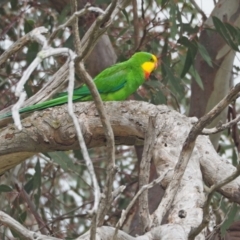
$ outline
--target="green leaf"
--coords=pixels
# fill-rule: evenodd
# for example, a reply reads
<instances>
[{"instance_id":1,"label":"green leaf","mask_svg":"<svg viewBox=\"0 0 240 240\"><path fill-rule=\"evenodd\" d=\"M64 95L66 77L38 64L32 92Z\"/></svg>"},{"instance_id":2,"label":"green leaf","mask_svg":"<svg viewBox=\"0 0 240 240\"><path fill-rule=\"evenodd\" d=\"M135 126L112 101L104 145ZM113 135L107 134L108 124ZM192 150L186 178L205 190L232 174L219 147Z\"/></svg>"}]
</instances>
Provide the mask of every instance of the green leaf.
<instances>
[{"instance_id":1,"label":"green leaf","mask_svg":"<svg viewBox=\"0 0 240 240\"><path fill-rule=\"evenodd\" d=\"M61 166L61 168L65 171L71 170L75 172L78 170L74 164L73 165L73 160L64 152L51 152L47 154L54 160L52 161L54 161Z\"/></svg>"},{"instance_id":2,"label":"green leaf","mask_svg":"<svg viewBox=\"0 0 240 240\"><path fill-rule=\"evenodd\" d=\"M0 184L0 192L10 192L14 190L10 187L10 186L2 184L1 186Z\"/></svg>"},{"instance_id":3,"label":"green leaf","mask_svg":"<svg viewBox=\"0 0 240 240\"><path fill-rule=\"evenodd\" d=\"M34 28L34 24L35 24L33 20L29 19L25 19L24 24L24 28L25 34L33 30Z\"/></svg>"},{"instance_id":4,"label":"green leaf","mask_svg":"<svg viewBox=\"0 0 240 240\"><path fill-rule=\"evenodd\" d=\"M162 0L161 2L161 6L162 8L169 3L169 0Z\"/></svg>"},{"instance_id":5,"label":"green leaf","mask_svg":"<svg viewBox=\"0 0 240 240\"><path fill-rule=\"evenodd\" d=\"M35 173L33 177L33 189L37 189L37 193L34 195L36 207L38 208L39 204L39 200L41 196L41 183L42 185L41 176L41 169L39 160L39 158L35 167Z\"/></svg>"},{"instance_id":6,"label":"green leaf","mask_svg":"<svg viewBox=\"0 0 240 240\"><path fill-rule=\"evenodd\" d=\"M38 43L34 42L28 45L29 46L28 49L26 56L27 63L28 65L31 64L31 63L35 58L37 55L39 48L39 47Z\"/></svg>"},{"instance_id":7,"label":"green leaf","mask_svg":"<svg viewBox=\"0 0 240 240\"><path fill-rule=\"evenodd\" d=\"M12 10L17 10L18 4L18 0L11 0L10 2Z\"/></svg>"},{"instance_id":8,"label":"green leaf","mask_svg":"<svg viewBox=\"0 0 240 240\"><path fill-rule=\"evenodd\" d=\"M128 24L130 24L130 23L127 11L124 9L121 10L121 11L125 17L127 21Z\"/></svg>"},{"instance_id":9,"label":"green leaf","mask_svg":"<svg viewBox=\"0 0 240 240\"><path fill-rule=\"evenodd\" d=\"M144 84L151 94L151 103L152 103L156 105L162 104L166 104L166 97L163 93L161 87L162 89L162 83L160 81L156 80L151 80L144 83Z\"/></svg>"},{"instance_id":10,"label":"green leaf","mask_svg":"<svg viewBox=\"0 0 240 240\"><path fill-rule=\"evenodd\" d=\"M224 235L226 231L227 227L228 229L230 225L234 222L236 214L239 213L238 206L236 203L233 203L233 205L229 213L227 219L226 217L226 221L222 224L221 229L221 234Z\"/></svg>"},{"instance_id":11,"label":"green leaf","mask_svg":"<svg viewBox=\"0 0 240 240\"><path fill-rule=\"evenodd\" d=\"M73 150L74 156L76 158L79 160L83 159L83 156L81 150Z\"/></svg>"},{"instance_id":12,"label":"green leaf","mask_svg":"<svg viewBox=\"0 0 240 240\"><path fill-rule=\"evenodd\" d=\"M198 43L197 44L199 52L202 57L207 63L210 67L213 67L211 58L208 53L206 49L202 44Z\"/></svg>"},{"instance_id":13,"label":"green leaf","mask_svg":"<svg viewBox=\"0 0 240 240\"><path fill-rule=\"evenodd\" d=\"M172 87L173 85L173 89L175 93L176 94L180 97L184 97L184 88L181 84L181 79L178 77L174 75L173 70L168 67L165 67L167 74L167 76L171 85Z\"/></svg>"},{"instance_id":14,"label":"green leaf","mask_svg":"<svg viewBox=\"0 0 240 240\"><path fill-rule=\"evenodd\" d=\"M33 181L34 187L35 188L39 188L37 187L41 186L41 169L39 159L38 160L35 167L34 182Z\"/></svg>"},{"instance_id":15,"label":"green leaf","mask_svg":"<svg viewBox=\"0 0 240 240\"><path fill-rule=\"evenodd\" d=\"M31 84L28 82L31 82L30 78L29 80L24 86L24 90L26 91L28 98L32 96L33 94L32 87L31 89Z\"/></svg>"},{"instance_id":16,"label":"green leaf","mask_svg":"<svg viewBox=\"0 0 240 240\"><path fill-rule=\"evenodd\" d=\"M29 194L33 189L33 176L24 186L24 190Z\"/></svg>"},{"instance_id":17,"label":"green leaf","mask_svg":"<svg viewBox=\"0 0 240 240\"><path fill-rule=\"evenodd\" d=\"M170 37L174 39L175 39L177 32L178 29L177 28L176 13L177 9L178 9L176 4L174 3L172 3L170 9L170 16L171 28Z\"/></svg>"},{"instance_id":18,"label":"green leaf","mask_svg":"<svg viewBox=\"0 0 240 240\"><path fill-rule=\"evenodd\" d=\"M193 65L195 57L197 53L197 50L198 48L196 43L192 41L189 41L186 37L182 36L177 42L183 45L188 48L188 50L186 56L184 65L180 76L183 78L189 70L192 65Z\"/></svg>"},{"instance_id":19,"label":"green leaf","mask_svg":"<svg viewBox=\"0 0 240 240\"><path fill-rule=\"evenodd\" d=\"M237 35L239 31L239 29L238 29L232 25L226 22L227 23L223 23L228 31L230 32L231 36L237 36Z\"/></svg>"},{"instance_id":20,"label":"green leaf","mask_svg":"<svg viewBox=\"0 0 240 240\"><path fill-rule=\"evenodd\" d=\"M194 79L202 90L204 89L204 87L200 76L194 67L193 66L190 70L190 72L194 78Z\"/></svg>"},{"instance_id":21,"label":"green leaf","mask_svg":"<svg viewBox=\"0 0 240 240\"><path fill-rule=\"evenodd\" d=\"M232 163L236 168L238 164L238 156L236 152L235 148L232 148Z\"/></svg>"},{"instance_id":22,"label":"green leaf","mask_svg":"<svg viewBox=\"0 0 240 240\"><path fill-rule=\"evenodd\" d=\"M166 96L165 96L161 90L159 91L157 91L153 96L153 98L152 103L156 105L162 104L166 104L167 102Z\"/></svg>"},{"instance_id":23,"label":"green leaf","mask_svg":"<svg viewBox=\"0 0 240 240\"><path fill-rule=\"evenodd\" d=\"M18 218L18 220L22 225L24 223L27 217L27 212L25 211L21 213Z\"/></svg>"},{"instance_id":24,"label":"green leaf","mask_svg":"<svg viewBox=\"0 0 240 240\"><path fill-rule=\"evenodd\" d=\"M168 54L168 49L169 45L168 42L168 38L166 38L164 42L165 42L164 47L163 45L161 56L162 56L161 58L161 62L165 64L161 64L162 76L163 79L166 79L167 72L165 68L165 66L169 66L170 64L170 54ZM165 82L167 81L163 80L164 83L167 83Z\"/></svg>"},{"instance_id":25,"label":"green leaf","mask_svg":"<svg viewBox=\"0 0 240 240\"><path fill-rule=\"evenodd\" d=\"M66 4L64 8L63 9L60 14L56 15L58 16L58 24L61 24L65 22L68 15L71 11L71 4Z\"/></svg>"},{"instance_id":26,"label":"green leaf","mask_svg":"<svg viewBox=\"0 0 240 240\"><path fill-rule=\"evenodd\" d=\"M234 41L232 40L236 39L236 37L235 35L232 26L230 29L229 25L224 24L220 19L214 16L211 18L213 19L213 23L217 32L221 35L226 42L233 50L238 51L239 51L238 46L238 44L234 43Z\"/></svg>"}]
</instances>

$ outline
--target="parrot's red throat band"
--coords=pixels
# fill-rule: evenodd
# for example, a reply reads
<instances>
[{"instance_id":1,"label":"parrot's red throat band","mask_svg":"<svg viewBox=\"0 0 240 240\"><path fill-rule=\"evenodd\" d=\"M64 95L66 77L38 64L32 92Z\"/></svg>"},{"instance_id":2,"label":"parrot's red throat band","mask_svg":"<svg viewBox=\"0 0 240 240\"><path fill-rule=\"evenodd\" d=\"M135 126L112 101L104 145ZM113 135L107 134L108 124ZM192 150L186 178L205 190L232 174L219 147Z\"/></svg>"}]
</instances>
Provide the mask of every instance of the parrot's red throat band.
<instances>
[{"instance_id":1,"label":"parrot's red throat band","mask_svg":"<svg viewBox=\"0 0 240 240\"><path fill-rule=\"evenodd\" d=\"M146 71L144 71L145 80L149 80L150 73Z\"/></svg>"}]
</instances>

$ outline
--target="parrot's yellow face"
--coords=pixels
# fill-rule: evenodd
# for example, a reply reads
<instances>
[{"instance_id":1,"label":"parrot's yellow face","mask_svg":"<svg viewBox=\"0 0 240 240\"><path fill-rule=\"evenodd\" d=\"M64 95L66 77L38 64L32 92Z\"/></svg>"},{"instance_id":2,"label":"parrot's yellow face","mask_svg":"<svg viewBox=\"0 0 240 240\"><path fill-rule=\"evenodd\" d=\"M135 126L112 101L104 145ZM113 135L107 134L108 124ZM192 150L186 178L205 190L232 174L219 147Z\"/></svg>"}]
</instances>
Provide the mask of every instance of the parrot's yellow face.
<instances>
[{"instance_id":1,"label":"parrot's yellow face","mask_svg":"<svg viewBox=\"0 0 240 240\"><path fill-rule=\"evenodd\" d=\"M156 69L158 66L158 61L156 56L152 54L151 56L152 56L150 60L143 63L141 66L144 71L146 79L148 78L152 71Z\"/></svg>"}]
</instances>

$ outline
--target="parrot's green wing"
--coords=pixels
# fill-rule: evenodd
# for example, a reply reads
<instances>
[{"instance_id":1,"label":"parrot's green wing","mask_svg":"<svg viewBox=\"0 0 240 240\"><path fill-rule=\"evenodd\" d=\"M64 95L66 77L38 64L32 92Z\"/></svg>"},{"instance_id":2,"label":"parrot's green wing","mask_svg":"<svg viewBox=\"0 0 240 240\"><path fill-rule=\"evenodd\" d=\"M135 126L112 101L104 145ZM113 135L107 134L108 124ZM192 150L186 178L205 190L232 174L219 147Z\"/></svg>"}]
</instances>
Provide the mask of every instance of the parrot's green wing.
<instances>
[{"instance_id":1,"label":"parrot's green wing","mask_svg":"<svg viewBox=\"0 0 240 240\"><path fill-rule=\"evenodd\" d=\"M123 66L118 66L123 64L116 64L110 68L100 73L94 80L94 82L98 90L99 94L113 93L123 88L125 84L127 81L127 68ZM81 101L82 98L86 97L91 95L89 88L84 84L83 86L74 90L73 95L76 98L73 100L77 101L77 100ZM65 92L64 92L59 94L56 96L59 97L65 96L69 93Z\"/></svg>"}]
</instances>

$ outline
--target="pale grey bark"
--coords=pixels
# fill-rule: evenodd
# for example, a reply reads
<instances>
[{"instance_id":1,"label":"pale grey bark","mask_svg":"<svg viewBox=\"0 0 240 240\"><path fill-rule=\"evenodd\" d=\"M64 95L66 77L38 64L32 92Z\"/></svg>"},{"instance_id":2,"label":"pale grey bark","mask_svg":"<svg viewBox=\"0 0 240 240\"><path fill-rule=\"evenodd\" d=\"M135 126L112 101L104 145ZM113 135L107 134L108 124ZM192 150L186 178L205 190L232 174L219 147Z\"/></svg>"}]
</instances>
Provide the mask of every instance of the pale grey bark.
<instances>
[{"instance_id":1,"label":"pale grey bark","mask_svg":"<svg viewBox=\"0 0 240 240\"><path fill-rule=\"evenodd\" d=\"M182 115L175 111L169 109L165 106L155 106L144 102L130 101L123 102L108 102L104 103L108 115L112 126L117 144L143 144L144 133L147 129L149 116L157 116L156 127L159 133L157 137L157 142L153 151L153 156L158 174L160 175L167 171L169 172L161 183L165 188L171 180L174 167L178 159L181 148L195 120ZM205 200L202 177L206 183L211 185L218 182L232 173L235 169L232 165L221 159L215 151L207 136L199 136L189 163L180 184L177 194L174 199L173 204L167 218L168 223L153 229L143 236L136 239L152 239L162 236L162 239L174 239L178 235L180 239L186 239L191 228L199 225L202 218L202 207ZM76 135L73 124L68 115L66 106L61 106L34 113L22 121L23 125L23 131L16 130L14 126L10 125L1 130L0 135L0 166L1 172L24 160L26 156L41 151L65 150L78 148ZM105 136L96 110L92 102L75 103L75 112L80 123L87 146L90 147L103 146L105 143ZM239 177L222 188L220 193L232 200L239 203L239 194L240 179ZM202 233L195 239L204 239L204 233ZM124 239L135 239L130 236Z\"/></svg>"}]
</instances>

